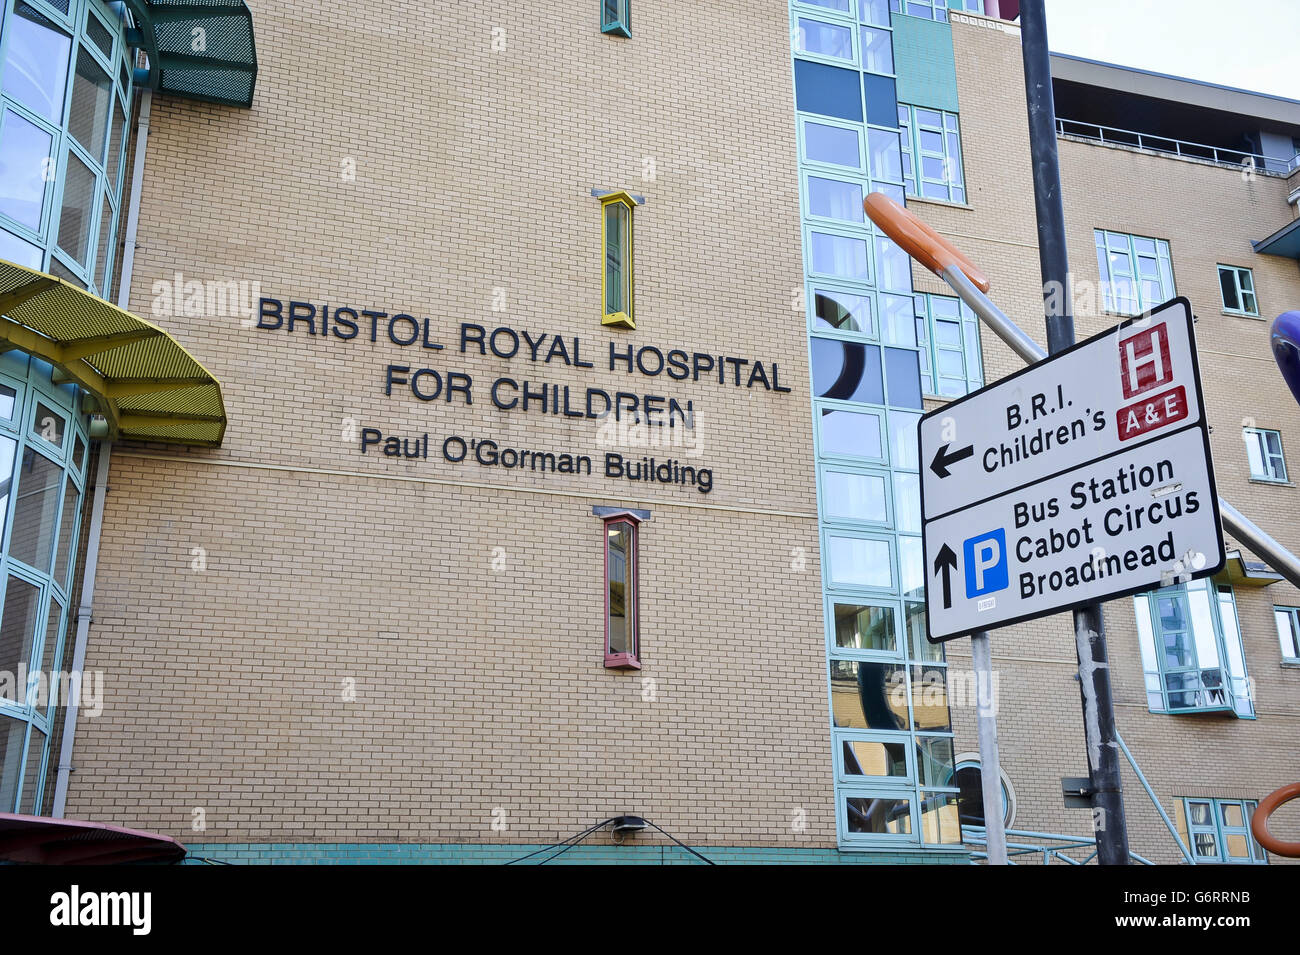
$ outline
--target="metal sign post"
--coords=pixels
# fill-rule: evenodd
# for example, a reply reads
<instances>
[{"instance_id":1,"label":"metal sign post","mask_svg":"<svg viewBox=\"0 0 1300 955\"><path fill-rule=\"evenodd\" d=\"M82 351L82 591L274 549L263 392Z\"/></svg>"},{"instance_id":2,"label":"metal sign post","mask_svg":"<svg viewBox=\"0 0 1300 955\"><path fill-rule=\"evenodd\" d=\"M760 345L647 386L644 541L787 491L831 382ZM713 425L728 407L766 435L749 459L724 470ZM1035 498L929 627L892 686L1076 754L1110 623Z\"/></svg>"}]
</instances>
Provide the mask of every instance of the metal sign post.
<instances>
[{"instance_id":1,"label":"metal sign post","mask_svg":"<svg viewBox=\"0 0 1300 955\"><path fill-rule=\"evenodd\" d=\"M1005 824L1002 807L1000 758L998 748L993 676L989 635L985 630L971 634L972 667L974 672L976 690L978 743L981 767L982 801L984 812L987 863L997 865L1008 865Z\"/></svg>"},{"instance_id":2,"label":"metal sign post","mask_svg":"<svg viewBox=\"0 0 1300 955\"><path fill-rule=\"evenodd\" d=\"M1044 0L1027 0L1021 4L1022 51L1037 224L1049 353L1070 347L1074 340L1073 318L1069 310L1068 293L1071 288L1059 170L1055 115ZM1076 609L1074 619L1088 763L1092 787L1093 824L1100 865L1127 865L1130 858L1123 803L1118 749L1102 610L1098 603Z\"/></svg>"}]
</instances>

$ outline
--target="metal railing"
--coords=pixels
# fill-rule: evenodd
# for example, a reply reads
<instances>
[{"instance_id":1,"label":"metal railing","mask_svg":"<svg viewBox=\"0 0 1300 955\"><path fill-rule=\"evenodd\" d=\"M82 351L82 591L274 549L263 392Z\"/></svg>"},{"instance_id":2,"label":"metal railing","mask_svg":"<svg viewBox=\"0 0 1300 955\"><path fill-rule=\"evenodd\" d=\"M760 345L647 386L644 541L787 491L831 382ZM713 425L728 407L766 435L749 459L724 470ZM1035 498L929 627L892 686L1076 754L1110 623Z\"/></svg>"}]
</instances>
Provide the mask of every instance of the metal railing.
<instances>
[{"instance_id":1,"label":"metal railing","mask_svg":"<svg viewBox=\"0 0 1300 955\"><path fill-rule=\"evenodd\" d=\"M1026 830L1006 829L1008 863L1013 864L1025 863L1049 865L1054 863L1079 866L1095 862L1097 851L1095 838ZM987 840L984 828L962 825L963 844L976 846L985 845ZM1130 850L1129 856L1132 861L1144 865L1155 865L1151 861ZM971 852L972 859L987 859L987 852L976 849ZM1081 859L1069 853L1086 853Z\"/></svg>"},{"instance_id":2,"label":"metal railing","mask_svg":"<svg viewBox=\"0 0 1300 955\"><path fill-rule=\"evenodd\" d=\"M1225 166L1250 169L1260 172L1285 174L1300 166L1300 153L1287 160L1247 151L1214 146L1117 128L1065 119L1058 117L1056 123L1058 135L1075 136L1113 145L1129 146L1168 154L1178 158L1202 160Z\"/></svg>"}]
</instances>

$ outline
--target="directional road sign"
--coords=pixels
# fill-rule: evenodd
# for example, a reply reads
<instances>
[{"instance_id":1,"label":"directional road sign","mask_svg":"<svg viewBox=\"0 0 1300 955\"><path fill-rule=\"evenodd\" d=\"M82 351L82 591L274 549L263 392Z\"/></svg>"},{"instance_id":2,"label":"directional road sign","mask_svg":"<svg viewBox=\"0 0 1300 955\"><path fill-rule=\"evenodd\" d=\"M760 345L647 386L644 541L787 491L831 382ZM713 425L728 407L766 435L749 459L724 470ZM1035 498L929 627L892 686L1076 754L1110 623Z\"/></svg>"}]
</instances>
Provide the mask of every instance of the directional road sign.
<instances>
[{"instance_id":1,"label":"directional road sign","mask_svg":"<svg viewBox=\"0 0 1300 955\"><path fill-rule=\"evenodd\" d=\"M921 494L929 640L938 642L1117 596L1210 575L1221 570L1225 559L1189 302L1181 297L926 415L920 420Z\"/></svg>"}]
</instances>

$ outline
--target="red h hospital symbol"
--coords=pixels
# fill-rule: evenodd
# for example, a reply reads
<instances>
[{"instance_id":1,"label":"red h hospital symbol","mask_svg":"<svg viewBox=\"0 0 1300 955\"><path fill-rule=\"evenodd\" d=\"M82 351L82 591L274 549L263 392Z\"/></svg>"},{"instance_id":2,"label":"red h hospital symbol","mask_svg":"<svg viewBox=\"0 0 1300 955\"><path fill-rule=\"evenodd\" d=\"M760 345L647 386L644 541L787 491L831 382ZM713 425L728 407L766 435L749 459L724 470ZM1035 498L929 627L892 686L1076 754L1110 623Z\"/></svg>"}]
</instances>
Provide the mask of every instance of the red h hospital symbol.
<instances>
[{"instance_id":1,"label":"red h hospital symbol","mask_svg":"<svg viewBox=\"0 0 1300 955\"><path fill-rule=\"evenodd\" d=\"M1124 398L1130 398L1172 381L1173 374L1167 325L1163 323L1120 341L1121 375Z\"/></svg>"}]
</instances>

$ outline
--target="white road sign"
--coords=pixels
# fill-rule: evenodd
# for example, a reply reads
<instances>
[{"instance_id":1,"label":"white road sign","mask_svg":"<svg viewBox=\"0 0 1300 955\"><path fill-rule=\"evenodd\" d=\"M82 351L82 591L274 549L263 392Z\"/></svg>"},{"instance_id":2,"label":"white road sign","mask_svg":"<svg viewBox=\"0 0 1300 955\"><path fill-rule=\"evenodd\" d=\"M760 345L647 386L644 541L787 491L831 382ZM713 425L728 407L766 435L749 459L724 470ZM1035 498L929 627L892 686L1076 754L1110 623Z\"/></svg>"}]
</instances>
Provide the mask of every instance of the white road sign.
<instances>
[{"instance_id":1,"label":"white road sign","mask_svg":"<svg viewBox=\"0 0 1300 955\"><path fill-rule=\"evenodd\" d=\"M937 642L1060 611L1074 606L1216 573L1224 566L1224 552L1189 302L1180 298L924 416L919 424L923 533L929 640Z\"/></svg>"}]
</instances>

